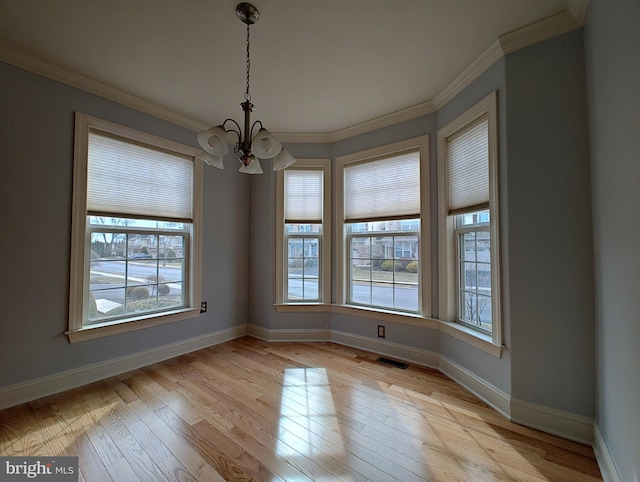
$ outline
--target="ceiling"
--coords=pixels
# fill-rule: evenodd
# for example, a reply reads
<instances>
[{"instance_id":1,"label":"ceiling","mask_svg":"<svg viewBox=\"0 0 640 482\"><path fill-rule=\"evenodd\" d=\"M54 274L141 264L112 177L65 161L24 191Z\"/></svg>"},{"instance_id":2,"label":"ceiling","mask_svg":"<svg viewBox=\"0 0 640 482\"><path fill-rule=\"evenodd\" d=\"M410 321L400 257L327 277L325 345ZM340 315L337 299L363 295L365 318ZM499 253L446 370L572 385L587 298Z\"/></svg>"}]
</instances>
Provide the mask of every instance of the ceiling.
<instances>
[{"instance_id":1,"label":"ceiling","mask_svg":"<svg viewBox=\"0 0 640 482\"><path fill-rule=\"evenodd\" d=\"M251 29L251 96L256 108L253 119L260 119L270 131L285 133L331 133L432 100L502 35L565 11L572 0L325 0L314 2L304 0L254 0L261 17ZM80 75L164 108L197 124L214 125L231 116L240 122L245 83L246 27L235 15L236 0L0 0L0 59L16 55Z\"/></svg>"}]
</instances>

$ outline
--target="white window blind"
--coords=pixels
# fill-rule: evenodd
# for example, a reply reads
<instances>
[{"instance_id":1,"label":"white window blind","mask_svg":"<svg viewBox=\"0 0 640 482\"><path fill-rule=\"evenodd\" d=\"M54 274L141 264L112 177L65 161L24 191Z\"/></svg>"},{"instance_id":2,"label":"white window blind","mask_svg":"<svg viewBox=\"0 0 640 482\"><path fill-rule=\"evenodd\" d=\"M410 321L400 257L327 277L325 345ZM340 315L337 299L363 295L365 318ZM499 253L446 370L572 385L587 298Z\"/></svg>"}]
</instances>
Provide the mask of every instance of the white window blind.
<instances>
[{"instance_id":1,"label":"white window blind","mask_svg":"<svg viewBox=\"0 0 640 482\"><path fill-rule=\"evenodd\" d=\"M323 217L323 172L320 170L286 170L284 173L285 223L322 223Z\"/></svg>"},{"instance_id":2,"label":"white window blind","mask_svg":"<svg viewBox=\"0 0 640 482\"><path fill-rule=\"evenodd\" d=\"M488 138L488 120L486 116L448 139L448 204L450 214L465 211L483 209L489 207L489 161Z\"/></svg>"},{"instance_id":3,"label":"white window blind","mask_svg":"<svg viewBox=\"0 0 640 482\"><path fill-rule=\"evenodd\" d=\"M344 174L345 180L345 222L367 222L388 219L407 219L420 217L420 156L419 151L413 151L378 160L353 164L345 166Z\"/></svg>"},{"instance_id":4,"label":"white window blind","mask_svg":"<svg viewBox=\"0 0 640 482\"><path fill-rule=\"evenodd\" d=\"M131 215L139 217L188 221L192 221L193 159L189 157L146 146L123 139L96 132L89 132L87 209L89 214L114 215Z\"/></svg>"}]
</instances>

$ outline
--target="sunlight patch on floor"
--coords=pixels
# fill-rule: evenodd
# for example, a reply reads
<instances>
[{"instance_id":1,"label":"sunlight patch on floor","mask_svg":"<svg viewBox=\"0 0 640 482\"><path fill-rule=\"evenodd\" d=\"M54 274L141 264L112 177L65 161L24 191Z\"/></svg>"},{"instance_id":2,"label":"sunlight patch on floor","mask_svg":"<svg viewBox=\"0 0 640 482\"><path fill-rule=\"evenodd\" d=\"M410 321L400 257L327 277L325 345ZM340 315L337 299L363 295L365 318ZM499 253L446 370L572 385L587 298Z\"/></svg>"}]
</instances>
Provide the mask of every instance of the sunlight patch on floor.
<instances>
[{"instance_id":1,"label":"sunlight patch on floor","mask_svg":"<svg viewBox=\"0 0 640 482\"><path fill-rule=\"evenodd\" d=\"M326 454L332 451L340 451L344 448L340 434L336 431L339 426L327 374L325 368L289 368L285 370L282 391L278 439L277 454L284 457L300 454L307 455L314 455L320 452L319 447ZM324 437L319 435L326 431L331 443Z\"/></svg>"}]
</instances>

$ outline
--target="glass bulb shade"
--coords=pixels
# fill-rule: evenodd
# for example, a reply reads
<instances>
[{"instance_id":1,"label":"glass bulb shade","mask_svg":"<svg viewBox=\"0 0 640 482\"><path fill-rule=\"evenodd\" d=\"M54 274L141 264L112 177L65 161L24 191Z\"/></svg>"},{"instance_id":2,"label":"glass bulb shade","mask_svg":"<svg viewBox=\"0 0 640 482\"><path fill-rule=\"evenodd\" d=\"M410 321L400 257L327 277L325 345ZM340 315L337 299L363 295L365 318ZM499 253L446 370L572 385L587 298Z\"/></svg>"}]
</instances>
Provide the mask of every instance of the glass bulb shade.
<instances>
[{"instance_id":1,"label":"glass bulb shade","mask_svg":"<svg viewBox=\"0 0 640 482\"><path fill-rule=\"evenodd\" d=\"M251 150L253 154L262 159L270 159L278 155L282 148L282 144L268 130L261 128L259 132L254 136Z\"/></svg>"},{"instance_id":2,"label":"glass bulb shade","mask_svg":"<svg viewBox=\"0 0 640 482\"><path fill-rule=\"evenodd\" d=\"M242 162L241 168L240 166L239 172L243 173L252 174L262 174L263 172L259 160L254 155L253 157L252 155L253 159L246 167Z\"/></svg>"},{"instance_id":3,"label":"glass bulb shade","mask_svg":"<svg viewBox=\"0 0 640 482\"><path fill-rule=\"evenodd\" d=\"M274 158L273 163L273 170L276 171L284 169L294 164L297 160L289 153L283 148L278 155Z\"/></svg>"},{"instance_id":4,"label":"glass bulb shade","mask_svg":"<svg viewBox=\"0 0 640 482\"><path fill-rule=\"evenodd\" d=\"M198 134L197 137L198 142L204 150L214 156L224 156L228 151L227 137L226 132L222 126L216 126Z\"/></svg>"},{"instance_id":5,"label":"glass bulb shade","mask_svg":"<svg viewBox=\"0 0 640 482\"><path fill-rule=\"evenodd\" d=\"M215 167L219 169L224 169L223 162L223 156L215 156L206 152L204 152L196 156L207 164Z\"/></svg>"}]
</instances>

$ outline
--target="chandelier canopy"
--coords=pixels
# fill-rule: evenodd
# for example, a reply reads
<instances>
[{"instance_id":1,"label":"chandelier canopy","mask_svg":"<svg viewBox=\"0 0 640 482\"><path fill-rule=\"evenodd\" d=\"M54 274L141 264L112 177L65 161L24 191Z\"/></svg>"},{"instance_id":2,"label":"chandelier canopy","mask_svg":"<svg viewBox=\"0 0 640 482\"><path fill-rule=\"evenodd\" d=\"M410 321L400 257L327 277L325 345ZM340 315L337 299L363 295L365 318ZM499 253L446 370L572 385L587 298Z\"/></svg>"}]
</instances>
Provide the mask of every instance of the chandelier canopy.
<instances>
[{"instance_id":1,"label":"chandelier canopy","mask_svg":"<svg viewBox=\"0 0 640 482\"><path fill-rule=\"evenodd\" d=\"M258 120L251 124L251 116L254 106L251 102L250 87L250 26L258 21L259 13L256 7L248 3L239 3L236 8L237 17L246 25L246 90L244 96L245 101L239 104L244 113L244 135L241 127L235 120L228 118L221 124L199 133L197 137L198 142L204 151L199 157L208 164L223 170L223 160L228 151L228 134L233 132L237 137L233 152L240 153L239 160L241 164L240 172L251 174L263 174L259 159L273 159L273 171L285 169L297 161L283 148L281 142L274 137ZM258 125L259 129L254 136L254 131ZM228 122L232 124L229 128L225 127Z\"/></svg>"}]
</instances>

